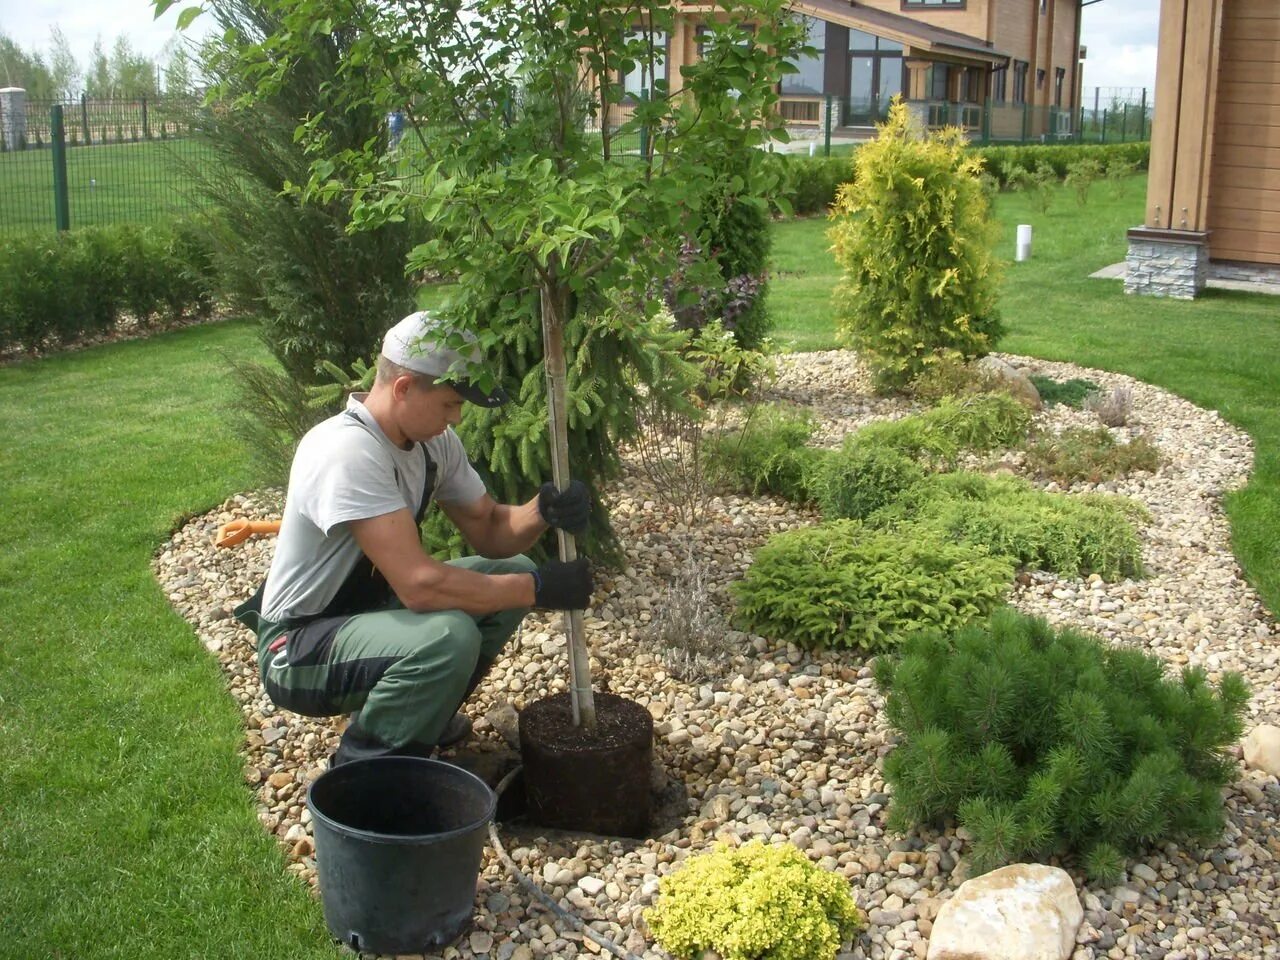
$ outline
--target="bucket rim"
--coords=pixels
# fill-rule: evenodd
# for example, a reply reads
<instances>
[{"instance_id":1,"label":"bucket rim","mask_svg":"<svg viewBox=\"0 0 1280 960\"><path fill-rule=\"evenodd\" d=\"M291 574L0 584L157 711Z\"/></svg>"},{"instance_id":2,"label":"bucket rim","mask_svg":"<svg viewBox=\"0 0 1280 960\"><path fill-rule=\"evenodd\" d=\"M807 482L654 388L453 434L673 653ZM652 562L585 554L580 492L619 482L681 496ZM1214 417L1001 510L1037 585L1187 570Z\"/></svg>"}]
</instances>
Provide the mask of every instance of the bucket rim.
<instances>
[{"instance_id":1,"label":"bucket rim","mask_svg":"<svg viewBox=\"0 0 1280 960\"><path fill-rule=\"evenodd\" d=\"M325 827L347 837L378 843L399 844L422 844L443 842L475 832L490 822L496 812L497 796L485 781L470 771L454 764L431 758L400 756L387 756L355 760L325 771L307 787L306 806L314 820L321 822ZM392 833L360 829L340 822L320 810L313 797L314 789L329 777L351 776L350 771L369 764L393 765L426 765L466 781L471 781L482 789L486 801L484 811L469 823L448 831L412 834Z\"/></svg>"}]
</instances>

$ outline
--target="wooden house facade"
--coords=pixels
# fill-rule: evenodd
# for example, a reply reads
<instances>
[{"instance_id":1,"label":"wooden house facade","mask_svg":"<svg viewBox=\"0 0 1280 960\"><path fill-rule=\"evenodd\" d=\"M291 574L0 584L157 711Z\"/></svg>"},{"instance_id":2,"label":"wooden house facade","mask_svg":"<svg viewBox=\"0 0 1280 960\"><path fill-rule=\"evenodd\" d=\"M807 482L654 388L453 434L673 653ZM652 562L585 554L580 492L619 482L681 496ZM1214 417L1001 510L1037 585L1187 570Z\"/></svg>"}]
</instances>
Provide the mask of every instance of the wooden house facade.
<instances>
[{"instance_id":1,"label":"wooden house facade","mask_svg":"<svg viewBox=\"0 0 1280 960\"><path fill-rule=\"evenodd\" d=\"M789 8L804 20L815 56L801 59L798 73L785 78L780 91L783 119L796 126L825 124L825 107L830 101L840 113L831 119L833 127L870 132L885 115L892 96L902 94L933 122L957 123L974 128L981 122L983 103L991 103L992 137L1066 136L1078 111L1081 0L795 0ZM673 93L680 88L680 67L696 62L706 22L717 15L714 4L679 3L672 33L654 38L663 53L657 79L666 80ZM621 80L633 94L654 83L641 67Z\"/></svg>"},{"instance_id":2,"label":"wooden house facade","mask_svg":"<svg viewBox=\"0 0 1280 960\"><path fill-rule=\"evenodd\" d=\"M1149 182L1143 224L1130 230L1126 274L1126 291L1191 298L1204 288L1210 271L1280 275L1280 0L1162 0Z\"/></svg>"}]
</instances>

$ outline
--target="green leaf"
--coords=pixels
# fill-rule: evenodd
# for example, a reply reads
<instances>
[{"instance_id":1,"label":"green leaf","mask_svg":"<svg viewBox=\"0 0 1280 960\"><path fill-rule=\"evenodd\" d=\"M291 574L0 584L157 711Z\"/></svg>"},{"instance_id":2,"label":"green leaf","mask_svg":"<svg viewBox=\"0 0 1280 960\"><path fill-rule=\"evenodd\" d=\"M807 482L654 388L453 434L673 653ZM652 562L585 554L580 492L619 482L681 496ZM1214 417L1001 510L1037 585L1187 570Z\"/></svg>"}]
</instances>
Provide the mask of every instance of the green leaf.
<instances>
[{"instance_id":1,"label":"green leaf","mask_svg":"<svg viewBox=\"0 0 1280 960\"><path fill-rule=\"evenodd\" d=\"M183 10L178 17L177 22L177 30L185 30L203 11L203 7L199 6L192 6ZM157 0L157 8L163 1L166 8L170 4L164 0ZM157 15L162 11L158 11Z\"/></svg>"}]
</instances>

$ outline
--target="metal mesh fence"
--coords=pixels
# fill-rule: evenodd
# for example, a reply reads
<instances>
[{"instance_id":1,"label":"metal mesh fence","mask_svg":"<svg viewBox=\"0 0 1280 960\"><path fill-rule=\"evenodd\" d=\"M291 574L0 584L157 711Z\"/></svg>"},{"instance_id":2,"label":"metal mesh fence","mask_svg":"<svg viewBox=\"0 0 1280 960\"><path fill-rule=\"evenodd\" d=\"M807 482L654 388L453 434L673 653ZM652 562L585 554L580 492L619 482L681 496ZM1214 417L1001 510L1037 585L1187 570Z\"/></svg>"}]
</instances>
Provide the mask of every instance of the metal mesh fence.
<instances>
[{"instance_id":1,"label":"metal mesh fence","mask_svg":"<svg viewBox=\"0 0 1280 960\"><path fill-rule=\"evenodd\" d=\"M194 207L189 166L207 160L206 149L191 136L201 114L198 102L193 99L98 101L84 99L73 101L28 100L23 123L5 125L9 132L0 145L0 234L13 235L56 228L54 105L61 106L66 170L66 200L70 226L162 222Z\"/></svg>"}]
</instances>

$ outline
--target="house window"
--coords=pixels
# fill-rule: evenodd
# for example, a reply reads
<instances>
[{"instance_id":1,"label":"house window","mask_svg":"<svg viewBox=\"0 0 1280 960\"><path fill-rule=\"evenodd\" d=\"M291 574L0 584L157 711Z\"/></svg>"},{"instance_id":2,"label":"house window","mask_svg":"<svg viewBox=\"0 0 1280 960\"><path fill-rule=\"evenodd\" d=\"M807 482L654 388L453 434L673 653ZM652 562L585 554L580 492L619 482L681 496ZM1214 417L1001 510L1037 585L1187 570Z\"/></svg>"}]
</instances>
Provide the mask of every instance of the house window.
<instances>
[{"instance_id":1,"label":"house window","mask_svg":"<svg viewBox=\"0 0 1280 960\"><path fill-rule=\"evenodd\" d=\"M965 68L962 73L960 96L959 101L972 103L981 101L981 91L980 86L981 76L975 68Z\"/></svg>"},{"instance_id":2,"label":"house window","mask_svg":"<svg viewBox=\"0 0 1280 960\"><path fill-rule=\"evenodd\" d=\"M947 65L935 63L930 69L929 94L929 99L944 101L949 100L949 93L950 69Z\"/></svg>"},{"instance_id":3,"label":"house window","mask_svg":"<svg viewBox=\"0 0 1280 960\"><path fill-rule=\"evenodd\" d=\"M882 120L887 114L892 97L902 92L904 84L903 43L859 30L850 27L848 43L849 54L848 69L849 86L847 103L843 123L849 126L866 126Z\"/></svg>"},{"instance_id":4,"label":"house window","mask_svg":"<svg viewBox=\"0 0 1280 960\"><path fill-rule=\"evenodd\" d=\"M651 56L648 50L637 57L633 69L622 75L622 82L625 96L629 98L639 98L643 92L650 97L654 94L656 85L660 83L665 87L667 79L667 66L668 38L666 33L660 30L648 31L641 29L635 29L628 34L628 41L645 41L652 49Z\"/></svg>"},{"instance_id":5,"label":"house window","mask_svg":"<svg viewBox=\"0 0 1280 960\"><path fill-rule=\"evenodd\" d=\"M1060 67L1055 69L1055 89L1054 102L1056 107L1062 107L1063 103L1064 82L1066 73L1065 68Z\"/></svg>"},{"instance_id":6,"label":"house window","mask_svg":"<svg viewBox=\"0 0 1280 960\"><path fill-rule=\"evenodd\" d=\"M1043 69L1037 69L1036 74L1036 89L1041 91L1044 87L1044 83L1046 78L1046 71Z\"/></svg>"},{"instance_id":7,"label":"house window","mask_svg":"<svg viewBox=\"0 0 1280 960\"><path fill-rule=\"evenodd\" d=\"M1047 13L1048 4L1048 0L1040 0L1040 6L1039 11L1042 16Z\"/></svg>"},{"instance_id":8,"label":"house window","mask_svg":"<svg viewBox=\"0 0 1280 960\"><path fill-rule=\"evenodd\" d=\"M991 90L990 99L995 103L1004 103L1007 99L1007 91L1008 71L1006 67L1001 67L994 70L991 75Z\"/></svg>"},{"instance_id":9,"label":"house window","mask_svg":"<svg viewBox=\"0 0 1280 960\"><path fill-rule=\"evenodd\" d=\"M826 23L819 19L805 16L803 20L806 30L806 45L815 48L816 54L812 56L801 56L796 59L797 73L787 75L782 78L780 90L782 95L791 95L814 96L823 94L824 84L826 33Z\"/></svg>"},{"instance_id":10,"label":"house window","mask_svg":"<svg viewBox=\"0 0 1280 960\"><path fill-rule=\"evenodd\" d=\"M1013 68L1013 103L1022 104L1027 101L1027 76L1029 68L1029 63L1015 60Z\"/></svg>"}]
</instances>

